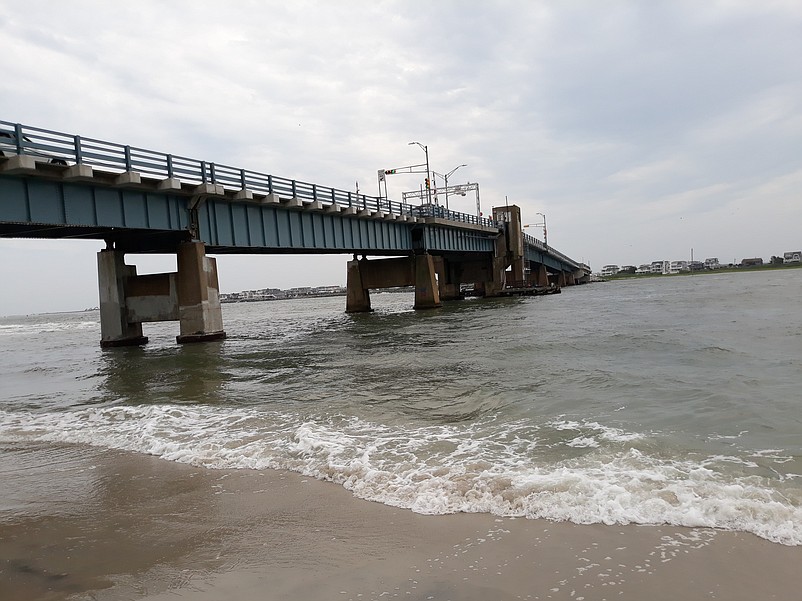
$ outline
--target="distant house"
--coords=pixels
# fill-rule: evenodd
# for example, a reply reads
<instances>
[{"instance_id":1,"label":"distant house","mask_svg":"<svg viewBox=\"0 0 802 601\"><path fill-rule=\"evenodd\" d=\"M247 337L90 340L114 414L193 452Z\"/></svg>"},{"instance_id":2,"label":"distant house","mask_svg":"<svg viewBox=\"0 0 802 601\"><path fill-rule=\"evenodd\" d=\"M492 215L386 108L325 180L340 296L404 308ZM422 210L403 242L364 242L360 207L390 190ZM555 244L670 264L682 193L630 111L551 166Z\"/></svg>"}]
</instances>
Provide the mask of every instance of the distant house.
<instances>
[{"instance_id":1,"label":"distant house","mask_svg":"<svg viewBox=\"0 0 802 601\"><path fill-rule=\"evenodd\" d=\"M650 272L654 274L665 274L669 273L670 262L666 261L655 261L651 263Z\"/></svg>"},{"instance_id":2,"label":"distant house","mask_svg":"<svg viewBox=\"0 0 802 601\"><path fill-rule=\"evenodd\" d=\"M636 273L640 274L644 274L651 273L651 264L642 264L637 268Z\"/></svg>"},{"instance_id":3,"label":"distant house","mask_svg":"<svg viewBox=\"0 0 802 601\"><path fill-rule=\"evenodd\" d=\"M707 258L704 262L704 267L707 269L719 269L721 266L718 258Z\"/></svg>"},{"instance_id":4,"label":"distant house","mask_svg":"<svg viewBox=\"0 0 802 601\"><path fill-rule=\"evenodd\" d=\"M741 261L741 266L759 266L763 265L763 258L746 258Z\"/></svg>"},{"instance_id":5,"label":"distant house","mask_svg":"<svg viewBox=\"0 0 802 601\"><path fill-rule=\"evenodd\" d=\"M605 265L602 269L601 273L602 277L610 276L615 275L619 272L619 265Z\"/></svg>"},{"instance_id":6,"label":"distant house","mask_svg":"<svg viewBox=\"0 0 802 601\"><path fill-rule=\"evenodd\" d=\"M792 251L784 253L783 258L785 263L798 263L802 262L802 251Z\"/></svg>"},{"instance_id":7,"label":"distant house","mask_svg":"<svg viewBox=\"0 0 802 601\"><path fill-rule=\"evenodd\" d=\"M669 268L669 273L674 274L679 273L683 271L688 271L688 266L687 268L688 262L686 261L671 261Z\"/></svg>"},{"instance_id":8,"label":"distant house","mask_svg":"<svg viewBox=\"0 0 802 601\"><path fill-rule=\"evenodd\" d=\"M705 265L703 262L699 261L690 261L687 266L689 271L695 272L698 271L702 271L705 269Z\"/></svg>"}]
</instances>

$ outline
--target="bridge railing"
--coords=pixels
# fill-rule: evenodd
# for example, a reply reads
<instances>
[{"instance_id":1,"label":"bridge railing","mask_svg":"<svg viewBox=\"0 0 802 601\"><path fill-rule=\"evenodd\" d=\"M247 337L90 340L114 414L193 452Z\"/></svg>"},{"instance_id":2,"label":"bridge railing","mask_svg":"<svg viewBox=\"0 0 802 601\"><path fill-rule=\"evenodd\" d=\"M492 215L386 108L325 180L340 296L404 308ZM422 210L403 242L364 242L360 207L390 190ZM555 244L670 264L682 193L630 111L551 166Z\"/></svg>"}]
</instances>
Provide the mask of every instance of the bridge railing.
<instances>
[{"instance_id":1,"label":"bridge railing","mask_svg":"<svg viewBox=\"0 0 802 601\"><path fill-rule=\"evenodd\" d=\"M83 137L0 120L0 155L19 154L31 155L42 161L63 164L84 164L111 173L133 171L155 178L176 178L183 182L198 184L218 184L229 190L247 190L259 194L274 194L285 197L355 208L359 210L405 215L438 217L451 221L495 227L491 219L446 210L437 205L423 209L399 202L253 171L150 150Z\"/></svg>"},{"instance_id":2,"label":"bridge railing","mask_svg":"<svg viewBox=\"0 0 802 601\"><path fill-rule=\"evenodd\" d=\"M555 257L579 270L582 266L562 253L544 243L528 234L524 234L524 242L535 247L542 251L546 252Z\"/></svg>"}]
</instances>

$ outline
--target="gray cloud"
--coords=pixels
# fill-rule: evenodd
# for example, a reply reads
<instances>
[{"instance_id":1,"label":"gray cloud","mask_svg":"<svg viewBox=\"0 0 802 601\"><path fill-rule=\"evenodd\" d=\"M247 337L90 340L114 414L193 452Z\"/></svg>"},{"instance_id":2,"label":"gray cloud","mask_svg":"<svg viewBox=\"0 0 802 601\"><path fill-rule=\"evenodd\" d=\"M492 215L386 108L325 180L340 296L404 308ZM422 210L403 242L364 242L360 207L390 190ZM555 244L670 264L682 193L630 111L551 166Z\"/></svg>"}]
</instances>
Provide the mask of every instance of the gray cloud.
<instances>
[{"instance_id":1,"label":"gray cloud","mask_svg":"<svg viewBox=\"0 0 802 601\"><path fill-rule=\"evenodd\" d=\"M433 169L443 172L467 162L459 177L480 182L484 207L510 200L523 206L525 220L548 214L550 242L571 256L600 265L684 258L692 247L700 254L727 259L775 254L800 247L802 95L802 12L797 2L697 1L615 2L321 2L138 2L130 5L84 0L68 5L40 2L0 6L0 51L4 58L4 76L0 82L0 118L345 188L375 193L375 169L421 162L422 152L407 141L428 143ZM220 260L223 289L344 282L344 258L226 257ZM52 269L81 271L81 290L44 298L35 307L25 283L0 300L0 313L77 308L95 304L93 248L62 252L71 258L69 268L54 256ZM1 241L1 278L21 264L42 273L50 268L30 242ZM420 185L414 176L397 176L389 181L391 196ZM455 199L456 208L473 211L470 200ZM139 258L150 269L160 269L158 260Z\"/></svg>"}]
</instances>

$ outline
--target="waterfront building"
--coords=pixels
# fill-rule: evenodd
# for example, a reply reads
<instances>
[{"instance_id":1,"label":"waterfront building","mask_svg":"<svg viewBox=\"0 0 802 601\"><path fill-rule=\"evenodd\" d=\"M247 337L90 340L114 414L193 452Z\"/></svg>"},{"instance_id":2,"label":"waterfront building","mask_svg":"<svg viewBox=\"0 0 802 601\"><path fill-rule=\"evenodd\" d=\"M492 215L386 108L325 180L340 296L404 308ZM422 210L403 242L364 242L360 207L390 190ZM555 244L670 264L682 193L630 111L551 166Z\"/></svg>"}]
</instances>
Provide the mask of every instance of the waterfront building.
<instances>
[{"instance_id":1,"label":"waterfront building","mask_svg":"<svg viewBox=\"0 0 802 601\"><path fill-rule=\"evenodd\" d=\"M721 266L718 258L707 258L704 262L704 267L707 269L719 269Z\"/></svg>"},{"instance_id":2,"label":"waterfront building","mask_svg":"<svg viewBox=\"0 0 802 601\"><path fill-rule=\"evenodd\" d=\"M619 272L619 265L605 265L602 269L601 273L602 277L610 276L615 275Z\"/></svg>"},{"instance_id":3,"label":"waterfront building","mask_svg":"<svg viewBox=\"0 0 802 601\"><path fill-rule=\"evenodd\" d=\"M669 273L674 274L680 273L680 272L688 270L688 261L671 261L669 268Z\"/></svg>"},{"instance_id":4,"label":"waterfront building","mask_svg":"<svg viewBox=\"0 0 802 601\"><path fill-rule=\"evenodd\" d=\"M802 262L802 251L791 251L789 252L785 252L783 258L785 263L798 263Z\"/></svg>"}]
</instances>

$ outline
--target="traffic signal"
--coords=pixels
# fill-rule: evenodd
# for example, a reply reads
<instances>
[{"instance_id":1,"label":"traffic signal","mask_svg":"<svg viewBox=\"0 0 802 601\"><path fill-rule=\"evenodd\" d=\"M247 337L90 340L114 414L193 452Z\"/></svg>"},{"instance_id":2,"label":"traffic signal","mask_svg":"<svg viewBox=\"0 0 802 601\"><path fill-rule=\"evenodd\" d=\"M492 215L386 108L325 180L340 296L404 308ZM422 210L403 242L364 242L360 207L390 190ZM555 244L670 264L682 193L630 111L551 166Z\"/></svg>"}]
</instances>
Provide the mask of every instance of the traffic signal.
<instances>
[{"instance_id":1,"label":"traffic signal","mask_svg":"<svg viewBox=\"0 0 802 601\"><path fill-rule=\"evenodd\" d=\"M425 186L427 190L430 189L430 180L427 176L427 178L425 178Z\"/></svg>"},{"instance_id":2,"label":"traffic signal","mask_svg":"<svg viewBox=\"0 0 802 601\"><path fill-rule=\"evenodd\" d=\"M396 174L396 169L388 169L390 170L385 170L385 174Z\"/></svg>"}]
</instances>

